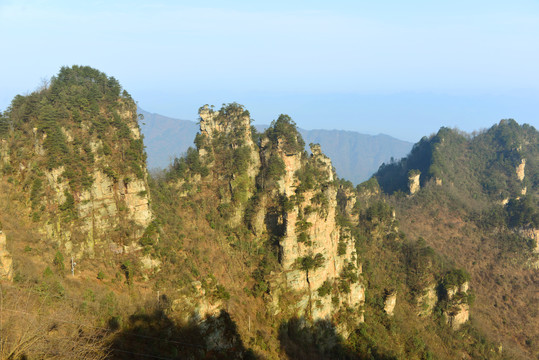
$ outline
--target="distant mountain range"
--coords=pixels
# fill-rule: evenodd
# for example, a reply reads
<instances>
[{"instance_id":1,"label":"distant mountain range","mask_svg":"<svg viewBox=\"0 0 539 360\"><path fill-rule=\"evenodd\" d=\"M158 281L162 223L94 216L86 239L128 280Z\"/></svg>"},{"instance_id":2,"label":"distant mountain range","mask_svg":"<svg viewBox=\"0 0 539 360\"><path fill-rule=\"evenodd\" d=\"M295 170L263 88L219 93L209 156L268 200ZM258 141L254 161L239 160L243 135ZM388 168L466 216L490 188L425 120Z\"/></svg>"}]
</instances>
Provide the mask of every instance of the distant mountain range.
<instances>
[{"instance_id":1,"label":"distant mountain range","mask_svg":"<svg viewBox=\"0 0 539 360\"><path fill-rule=\"evenodd\" d=\"M389 162L391 158L399 159L407 155L412 148L413 144L384 134L374 135L367 135L352 131L336 130L312 130L298 129L306 143L319 143L324 153L331 158L339 177L349 180L356 184L366 180L377 171L380 165L385 162ZM195 136L199 129L197 123L193 121L177 119L149 112L139 108L138 110L145 118L140 124L141 130L145 137L146 150L148 155L148 167L151 169L167 167L175 157L181 156L193 143ZM268 125L257 125L257 129L262 132Z\"/></svg>"}]
</instances>

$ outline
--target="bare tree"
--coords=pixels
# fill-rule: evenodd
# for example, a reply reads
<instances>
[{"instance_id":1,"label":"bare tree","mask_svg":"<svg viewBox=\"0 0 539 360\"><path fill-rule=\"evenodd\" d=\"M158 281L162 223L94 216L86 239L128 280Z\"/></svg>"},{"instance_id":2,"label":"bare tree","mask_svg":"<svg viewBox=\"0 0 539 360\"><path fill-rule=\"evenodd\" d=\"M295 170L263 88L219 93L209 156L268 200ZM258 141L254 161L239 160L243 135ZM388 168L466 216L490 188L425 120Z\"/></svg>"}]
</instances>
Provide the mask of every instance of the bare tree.
<instances>
[{"instance_id":1,"label":"bare tree","mask_svg":"<svg viewBox=\"0 0 539 360\"><path fill-rule=\"evenodd\" d=\"M23 289L10 285L0 285L0 360L29 358L50 359L85 359L98 360L105 359L108 353L106 342L107 330L92 326L70 306L63 306L53 305L45 299L37 296L27 289Z\"/></svg>"}]
</instances>

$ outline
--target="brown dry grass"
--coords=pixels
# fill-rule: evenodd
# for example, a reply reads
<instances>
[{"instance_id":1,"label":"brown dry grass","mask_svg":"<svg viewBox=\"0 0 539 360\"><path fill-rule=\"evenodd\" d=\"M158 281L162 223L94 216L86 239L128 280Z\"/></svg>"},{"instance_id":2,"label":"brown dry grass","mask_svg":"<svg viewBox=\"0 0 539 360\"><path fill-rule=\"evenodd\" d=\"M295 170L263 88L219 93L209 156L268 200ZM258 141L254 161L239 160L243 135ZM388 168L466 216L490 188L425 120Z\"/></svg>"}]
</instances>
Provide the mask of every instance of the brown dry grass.
<instances>
[{"instance_id":1,"label":"brown dry grass","mask_svg":"<svg viewBox=\"0 0 539 360\"><path fill-rule=\"evenodd\" d=\"M398 215L402 230L412 237L422 237L438 252L454 260L457 266L467 269L471 275L471 287L477 297L471 312L471 316L476 327L486 334L488 338L500 343L508 356L515 359L531 359L539 356L539 282L537 270L530 269L526 266L525 253L508 253L502 250L496 234L486 233L471 222L466 220L466 213L451 207L432 203L426 207L417 204L403 206L403 203L398 204Z\"/></svg>"},{"instance_id":2,"label":"brown dry grass","mask_svg":"<svg viewBox=\"0 0 539 360\"><path fill-rule=\"evenodd\" d=\"M91 325L92 323L69 307L63 306L51 306L47 299L38 297L29 289L4 284L0 286L0 359L17 359L28 358L51 359L105 359L108 352L105 338L106 332Z\"/></svg>"}]
</instances>

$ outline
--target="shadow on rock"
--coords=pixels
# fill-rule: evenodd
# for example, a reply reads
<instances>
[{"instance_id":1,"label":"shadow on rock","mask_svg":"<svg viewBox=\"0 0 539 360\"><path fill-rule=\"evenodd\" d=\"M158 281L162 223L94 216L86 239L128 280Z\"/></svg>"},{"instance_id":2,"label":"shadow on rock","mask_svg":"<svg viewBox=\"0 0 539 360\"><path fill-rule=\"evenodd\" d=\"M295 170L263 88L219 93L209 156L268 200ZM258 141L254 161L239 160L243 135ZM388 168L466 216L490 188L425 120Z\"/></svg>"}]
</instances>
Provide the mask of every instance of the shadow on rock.
<instances>
[{"instance_id":1,"label":"shadow on rock","mask_svg":"<svg viewBox=\"0 0 539 360\"><path fill-rule=\"evenodd\" d=\"M286 322L282 323L279 330L279 339L281 347L290 359L308 360L325 359L356 359L358 358L343 346L343 340L336 332L334 325L329 321L323 320L319 320L310 325L304 318L292 318Z\"/></svg>"},{"instance_id":2,"label":"shadow on rock","mask_svg":"<svg viewBox=\"0 0 539 360\"><path fill-rule=\"evenodd\" d=\"M311 323L303 318L293 318L282 323L279 330L279 339L281 348L287 355L290 359L307 360L327 359L344 360L396 360L395 356L381 352L370 339L362 334L361 327L352 332L347 342L337 333L333 323L326 320L321 320Z\"/></svg>"},{"instance_id":3,"label":"shadow on rock","mask_svg":"<svg viewBox=\"0 0 539 360\"><path fill-rule=\"evenodd\" d=\"M211 316L201 320L194 316L183 325L169 317L163 310L159 309L150 314L135 314L130 317L127 324L115 336L111 343L109 359L243 359L258 359L251 349L246 349L237 331L236 325L232 320L227 312L223 310L218 316Z\"/></svg>"}]
</instances>

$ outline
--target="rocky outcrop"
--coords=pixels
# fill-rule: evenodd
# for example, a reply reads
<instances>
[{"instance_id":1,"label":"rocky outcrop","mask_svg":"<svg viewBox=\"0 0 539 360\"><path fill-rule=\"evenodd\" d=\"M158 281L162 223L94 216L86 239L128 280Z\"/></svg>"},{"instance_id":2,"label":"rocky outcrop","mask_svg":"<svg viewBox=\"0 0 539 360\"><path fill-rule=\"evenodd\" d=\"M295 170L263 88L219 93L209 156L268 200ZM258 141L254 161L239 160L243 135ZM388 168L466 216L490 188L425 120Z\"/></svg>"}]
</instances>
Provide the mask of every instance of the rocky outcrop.
<instances>
[{"instance_id":1,"label":"rocky outcrop","mask_svg":"<svg viewBox=\"0 0 539 360\"><path fill-rule=\"evenodd\" d=\"M420 186L420 175L419 171L410 171L408 175L408 187L410 195L416 194L418 190L419 192Z\"/></svg>"},{"instance_id":2,"label":"rocky outcrop","mask_svg":"<svg viewBox=\"0 0 539 360\"><path fill-rule=\"evenodd\" d=\"M330 159L323 154L319 145L311 145L311 156L305 152L303 140L289 117L282 115L268 130L258 144L253 143L249 114L240 105L230 104L217 111L206 105L200 108L200 133L195 140L202 163L208 167L212 181L220 183L219 201L231 203L236 214L230 222L233 226L242 222L244 218L246 206L243 202L234 202L233 195L227 195L228 190L233 193L235 180L242 177L246 180L246 194L250 199L249 226L255 235L263 237L270 235L278 247L278 259L282 270L268 275L269 289L269 305L275 315L283 311L288 311L298 316L313 319L329 319L344 307L354 309L359 322L362 318L361 306L365 299L365 289L361 282L361 266L357 259L354 240L350 231L337 224L338 198L338 188L335 183L336 175ZM227 165L225 153L236 155L238 148L248 155L249 161L247 170L230 169ZM350 217L356 200L352 191L341 189L348 200L341 206Z\"/></svg>"},{"instance_id":3,"label":"rocky outcrop","mask_svg":"<svg viewBox=\"0 0 539 360\"><path fill-rule=\"evenodd\" d=\"M279 143L277 151L284 163L285 169L285 173L283 177L278 181L279 192L289 197L294 195L298 182L296 176L297 171L302 167L302 153L287 153L282 147Z\"/></svg>"},{"instance_id":4,"label":"rocky outcrop","mask_svg":"<svg viewBox=\"0 0 539 360\"><path fill-rule=\"evenodd\" d=\"M13 273L12 258L7 248L7 239L5 234L0 230L0 281L3 280L11 281L13 277Z\"/></svg>"},{"instance_id":5,"label":"rocky outcrop","mask_svg":"<svg viewBox=\"0 0 539 360\"><path fill-rule=\"evenodd\" d=\"M211 294L206 288L201 281L193 281L188 289L186 289L188 292L182 296L172 301L172 309L187 316L184 320L187 321L191 321L200 322L209 317L217 316L220 312L223 306L222 301L212 299ZM211 283L211 279L209 282L205 282L204 284Z\"/></svg>"},{"instance_id":6,"label":"rocky outcrop","mask_svg":"<svg viewBox=\"0 0 539 360\"><path fill-rule=\"evenodd\" d=\"M207 168L218 166L219 179L228 182L222 185L228 190L220 191L221 202L231 209L229 219L230 224L235 226L241 223L247 201L254 193L256 189L256 178L260 169L260 157L257 144L253 141L249 112L239 104L233 103L216 111L207 105L199 108L200 126L200 131L196 139L197 148L201 159Z\"/></svg>"},{"instance_id":7,"label":"rocky outcrop","mask_svg":"<svg viewBox=\"0 0 539 360\"><path fill-rule=\"evenodd\" d=\"M449 286L444 285L445 295L442 299L446 301L446 308L443 312L446 317L447 322L454 330L458 330L469 318L469 310L468 297L469 285L468 281L464 281L461 283Z\"/></svg>"},{"instance_id":8,"label":"rocky outcrop","mask_svg":"<svg viewBox=\"0 0 539 360\"><path fill-rule=\"evenodd\" d=\"M447 322L453 330L457 330L464 324L469 320L469 304L460 303L460 304L455 305L446 312L446 316Z\"/></svg>"},{"instance_id":9,"label":"rocky outcrop","mask_svg":"<svg viewBox=\"0 0 539 360\"><path fill-rule=\"evenodd\" d=\"M358 200L356 194L352 189L348 187L340 186L338 190L338 194L337 194L342 213L346 216L349 221L357 221L354 216L354 207Z\"/></svg>"},{"instance_id":10,"label":"rocky outcrop","mask_svg":"<svg viewBox=\"0 0 539 360\"><path fill-rule=\"evenodd\" d=\"M114 254L129 252L138 247L138 241L153 218L149 205L150 199L143 143L137 121L136 105L127 93L118 90L116 80L110 79L94 70L76 68L62 68L63 75L53 79L55 90L66 95L60 100L53 101L47 95L49 88L31 96L43 98L39 102L41 107L32 107L36 113L29 117L29 121L23 122L14 115L12 122L20 122L0 145L0 154L4 163L0 165L10 171L12 191L24 194L24 204L44 239L55 244L65 255L94 257L98 248L101 253L107 253L114 247ZM92 106L72 107L74 93L83 101L92 102ZM94 87L93 97L84 98L84 91ZM21 143L25 144L18 151L14 151ZM41 118L48 113L46 122ZM21 97L21 103L28 99Z\"/></svg>"},{"instance_id":11,"label":"rocky outcrop","mask_svg":"<svg viewBox=\"0 0 539 360\"><path fill-rule=\"evenodd\" d=\"M322 153L320 144L311 144L310 149L312 153L312 159L319 168L324 172L324 176L326 177L326 181L330 182L334 180L335 176L335 171L331 163L331 159Z\"/></svg>"},{"instance_id":12,"label":"rocky outcrop","mask_svg":"<svg viewBox=\"0 0 539 360\"><path fill-rule=\"evenodd\" d=\"M305 303L307 312L314 319L326 319L345 302L354 308L364 303L364 288L359 282L361 271L355 260L355 246L351 235L336 224L337 190L333 184L334 172L331 162L321 151L319 145L311 146L312 156L305 160L300 153L289 154L279 149L279 153L285 165L285 173L278 182L278 192L295 202L294 206L287 210L284 216L284 234L279 241L280 254L279 259L284 271L283 274L287 288L293 291L306 293L299 303ZM313 166L319 177L315 187L304 191L297 191L300 184L297 174L307 166ZM340 281L348 282L348 291L340 294L338 303L328 294L320 295L318 289L329 283L336 285ZM342 278L348 276L347 280Z\"/></svg>"},{"instance_id":13,"label":"rocky outcrop","mask_svg":"<svg viewBox=\"0 0 539 360\"><path fill-rule=\"evenodd\" d=\"M222 111L216 111L211 107L207 105L202 106L199 110L200 124L200 133L210 139L222 134L232 134L240 140L242 140L246 143L252 142L249 135L250 127L250 117L248 112L243 109L240 105L231 104L234 108L226 109L222 109Z\"/></svg>"},{"instance_id":14,"label":"rocky outcrop","mask_svg":"<svg viewBox=\"0 0 539 360\"><path fill-rule=\"evenodd\" d=\"M93 255L95 245L104 244L112 232L120 225L128 226L132 235L120 244L123 248L122 253L127 252L133 247L132 242L139 238L152 220L152 215L149 203L150 200L146 181L142 179L135 179L119 182L97 169L92 176L94 180L90 188L78 194L75 202L73 211L76 219L76 231L83 235L83 241L74 241L79 244L74 244L73 231L63 219L59 218L47 225L47 232L48 236L55 239L65 246L68 252L80 256L85 254ZM59 180L64 168L59 168L45 173L50 188L54 190L54 194L57 204L63 204L66 200L66 194L69 190L68 184Z\"/></svg>"},{"instance_id":15,"label":"rocky outcrop","mask_svg":"<svg viewBox=\"0 0 539 360\"><path fill-rule=\"evenodd\" d=\"M258 148L253 141L251 134L251 119L248 111L244 109L241 105L233 103L219 111L215 111L212 107L205 105L199 109L200 129L200 134L205 140L207 146L203 146L198 149L202 158L207 154L208 150L214 150L212 146L213 141L219 137L226 136L233 138L230 145L231 147L235 148L243 146L247 146L250 150L249 154L250 160L249 166L247 172L252 179L257 175L260 164L260 160L258 152Z\"/></svg>"},{"instance_id":16,"label":"rocky outcrop","mask_svg":"<svg viewBox=\"0 0 539 360\"><path fill-rule=\"evenodd\" d=\"M270 234L278 241L278 257L282 271L274 273L268 278L274 314L283 311L280 296L288 296L289 310L300 316L306 316L313 319L328 319L344 305L357 309L360 316L359 306L364 303L364 286L360 283L361 267L357 260L354 242L350 231L342 228L336 223L337 209L337 187L334 183L336 176L330 159L323 154L319 145L312 145L310 157L304 150L303 141L288 116L281 116L278 124L273 126L258 145L253 142L249 114L239 104L230 104L217 111L206 105L200 108L200 132L196 140L199 156L204 166L208 167L212 181L222 183L218 201L229 202L236 213L229 222L233 225L241 223L245 215L246 204L234 201L233 194L227 195L227 190L234 193L234 181L241 177L246 178L246 193L251 205L249 225L255 234L262 236ZM227 165L225 153L236 155L238 150L247 151L249 162L247 170L230 169ZM350 192L349 207L350 213L355 200ZM318 291L324 286L327 291ZM345 291L336 291L340 286Z\"/></svg>"},{"instance_id":17,"label":"rocky outcrop","mask_svg":"<svg viewBox=\"0 0 539 360\"><path fill-rule=\"evenodd\" d=\"M519 181L523 181L525 176L525 173L526 159L522 159L520 164L516 167L516 174Z\"/></svg>"},{"instance_id":18,"label":"rocky outcrop","mask_svg":"<svg viewBox=\"0 0 539 360\"><path fill-rule=\"evenodd\" d=\"M438 300L436 289L437 284L433 283L426 287L418 298L417 301L418 307L419 309L418 316L425 316L430 315L432 311Z\"/></svg>"},{"instance_id":19,"label":"rocky outcrop","mask_svg":"<svg viewBox=\"0 0 539 360\"><path fill-rule=\"evenodd\" d=\"M394 315L394 310L396 305L397 297L397 292L395 291L388 291L385 296L384 303L384 311L387 315L392 316Z\"/></svg>"}]
</instances>

